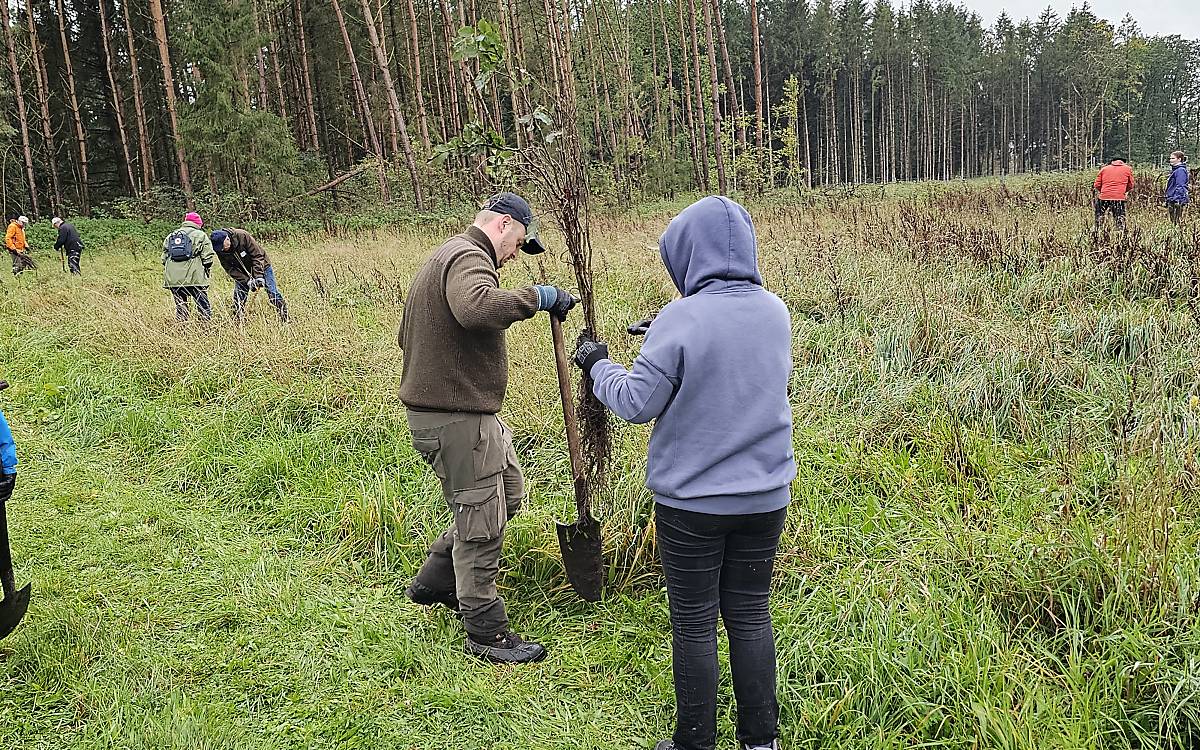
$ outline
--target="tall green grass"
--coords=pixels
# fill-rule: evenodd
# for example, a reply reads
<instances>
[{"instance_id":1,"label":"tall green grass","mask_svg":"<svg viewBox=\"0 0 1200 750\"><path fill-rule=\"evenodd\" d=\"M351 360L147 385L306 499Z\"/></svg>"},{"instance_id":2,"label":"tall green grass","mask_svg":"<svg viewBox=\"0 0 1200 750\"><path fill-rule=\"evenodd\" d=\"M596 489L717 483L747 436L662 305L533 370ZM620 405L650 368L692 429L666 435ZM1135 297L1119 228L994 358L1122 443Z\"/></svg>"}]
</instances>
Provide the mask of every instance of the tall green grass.
<instances>
[{"instance_id":1,"label":"tall green grass","mask_svg":"<svg viewBox=\"0 0 1200 750\"><path fill-rule=\"evenodd\" d=\"M51 268L0 283L0 375L15 383L2 397L25 461L12 515L19 579L36 583L30 619L0 649L0 747L645 747L670 732L672 708L666 604L655 560L651 498L643 486L646 429L617 425L615 474L601 502L609 565L609 597L594 609L576 601L564 580L552 525L574 513L548 327L542 318L513 327L511 393L504 409L529 479L530 500L507 537L502 586L517 628L551 646L550 661L521 671L480 666L461 654L461 630L451 618L406 607L398 594L447 520L434 479L411 449L397 391L401 356L393 341L408 281L443 229L419 227L329 240L279 239L269 247L297 322L281 328L264 299L254 300L246 327L229 321L227 280L214 285L218 313L212 325L175 326L155 256L110 250L86 255L83 280L65 278ZM1092 237L1078 177L817 194L795 203L754 205L765 281L793 311L795 366L791 389L799 470L774 596L785 746L811 748L1186 748L1200 742L1197 526L1200 368L1195 235L1173 232L1145 197L1133 205L1134 235ZM638 347L623 326L663 306L674 294L653 247L670 214L660 206L633 216L598 216L600 326L616 358L629 363ZM726 684L720 710L722 743L733 746L731 694ZM515 285L537 278L536 265L523 261L503 273ZM558 257L549 259L551 281L571 279Z\"/></svg>"}]
</instances>

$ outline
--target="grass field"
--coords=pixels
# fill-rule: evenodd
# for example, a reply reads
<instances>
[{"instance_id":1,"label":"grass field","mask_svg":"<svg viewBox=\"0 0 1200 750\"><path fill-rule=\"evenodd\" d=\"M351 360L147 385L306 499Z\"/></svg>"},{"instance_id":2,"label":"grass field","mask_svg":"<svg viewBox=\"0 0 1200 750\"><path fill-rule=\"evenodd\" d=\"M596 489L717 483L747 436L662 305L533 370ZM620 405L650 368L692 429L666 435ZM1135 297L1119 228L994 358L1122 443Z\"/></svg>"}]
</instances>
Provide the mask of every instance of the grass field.
<instances>
[{"instance_id":1,"label":"grass field","mask_svg":"<svg viewBox=\"0 0 1200 750\"><path fill-rule=\"evenodd\" d=\"M610 563L608 598L596 607L580 603L565 586L552 525L573 512L548 326L543 316L511 330L512 384L503 415L513 428L532 491L526 512L509 526L501 584L517 629L547 644L551 656L540 665L499 669L467 658L457 621L407 605L400 593L447 518L434 479L411 449L397 391L401 357L394 341L408 279L447 228L419 227L392 233L271 243L274 266L296 321L282 328L260 294L243 329L229 321L227 278L216 281L214 323L176 326L155 253L116 242L86 256L83 280L64 277L47 254L38 273L0 280L0 375L14 383L1 397L24 462L10 512L18 582L34 581L34 602L23 626L0 645L0 748L643 748L670 734L673 718L667 605L654 559L652 509L643 481L647 428L616 426L616 474L601 501ZM793 312L795 445L800 466L773 599L779 653L785 748L1186 748L1200 746L1200 473L1200 250L1192 228L1177 234L1139 193L1129 236L1091 238L1084 179L1062 176L1028 181L834 192L754 207L766 284ZM637 347L623 325L661 307L673 294L654 247L670 206L595 220L602 326L617 359L630 362ZM719 717L722 747L735 747L727 673ZM538 272L527 262L504 269L507 284L530 283ZM554 257L546 265L551 282L568 283L568 270Z\"/></svg>"}]
</instances>

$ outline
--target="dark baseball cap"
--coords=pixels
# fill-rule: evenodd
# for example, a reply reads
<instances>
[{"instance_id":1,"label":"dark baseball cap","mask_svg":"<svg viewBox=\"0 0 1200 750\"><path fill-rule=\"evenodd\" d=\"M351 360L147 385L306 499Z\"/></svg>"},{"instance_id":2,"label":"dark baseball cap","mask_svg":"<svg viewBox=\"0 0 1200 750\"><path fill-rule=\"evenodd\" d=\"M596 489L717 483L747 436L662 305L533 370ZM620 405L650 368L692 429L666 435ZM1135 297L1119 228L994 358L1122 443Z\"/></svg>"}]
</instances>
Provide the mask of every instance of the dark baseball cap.
<instances>
[{"instance_id":1,"label":"dark baseball cap","mask_svg":"<svg viewBox=\"0 0 1200 750\"><path fill-rule=\"evenodd\" d=\"M540 254L546 250L540 241L539 236L539 223L527 201L515 193L509 192L503 192L492 196L482 205L482 210L508 215L523 225L526 229L526 238L520 250L528 254Z\"/></svg>"}]
</instances>

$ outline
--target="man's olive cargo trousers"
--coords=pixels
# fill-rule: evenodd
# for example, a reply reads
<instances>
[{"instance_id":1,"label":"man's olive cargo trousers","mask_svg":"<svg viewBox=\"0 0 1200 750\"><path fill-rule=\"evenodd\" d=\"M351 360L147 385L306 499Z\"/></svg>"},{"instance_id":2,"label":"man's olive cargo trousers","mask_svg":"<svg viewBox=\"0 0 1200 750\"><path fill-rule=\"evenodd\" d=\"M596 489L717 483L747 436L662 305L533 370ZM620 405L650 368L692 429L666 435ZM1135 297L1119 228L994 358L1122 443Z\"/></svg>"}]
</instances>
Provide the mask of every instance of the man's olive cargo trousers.
<instances>
[{"instance_id":1,"label":"man's olive cargo trousers","mask_svg":"<svg viewBox=\"0 0 1200 750\"><path fill-rule=\"evenodd\" d=\"M496 415L471 413L409 410L407 414L414 447L437 473L452 520L451 526L436 539L415 580L434 591L456 593L468 634L485 639L508 629L508 619L503 599L498 596L496 584L504 530L508 520L519 511L525 494L524 479L513 445L511 431Z\"/></svg>"}]
</instances>

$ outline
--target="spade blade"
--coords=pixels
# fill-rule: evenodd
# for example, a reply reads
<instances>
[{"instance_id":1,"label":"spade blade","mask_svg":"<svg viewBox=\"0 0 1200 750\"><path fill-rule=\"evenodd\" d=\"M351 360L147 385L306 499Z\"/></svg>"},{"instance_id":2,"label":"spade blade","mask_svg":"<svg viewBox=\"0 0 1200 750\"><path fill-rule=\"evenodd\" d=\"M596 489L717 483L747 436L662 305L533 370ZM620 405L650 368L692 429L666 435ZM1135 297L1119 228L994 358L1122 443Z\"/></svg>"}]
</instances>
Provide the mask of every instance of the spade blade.
<instances>
[{"instance_id":1,"label":"spade blade","mask_svg":"<svg viewBox=\"0 0 1200 750\"><path fill-rule=\"evenodd\" d=\"M17 591L11 596L4 599L0 604L0 639L6 638L16 628L28 610L32 584L28 584L23 588Z\"/></svg>"},{"instance_id":2,"label":"spade blade","mask_svg":"<svg viewBox=\"0 0 1200 750\"><path fill-rule=\"evenodd\" d=\"M569 582L581 598L589 602L599 601L602 593L604 573L603 566L601 529L599 523L589 516L582 516L579 522L572 524L556 523L561 552Z\"/></svg>"}]
</instances>

